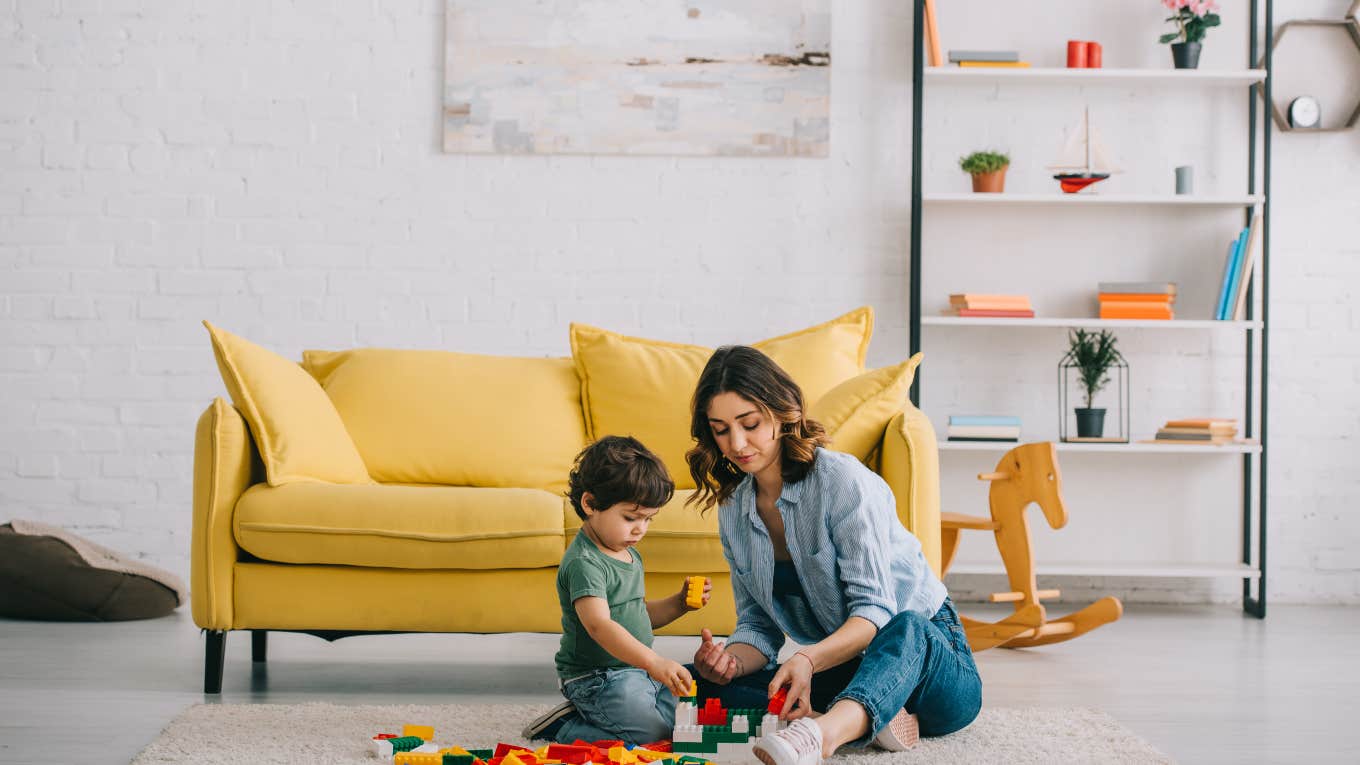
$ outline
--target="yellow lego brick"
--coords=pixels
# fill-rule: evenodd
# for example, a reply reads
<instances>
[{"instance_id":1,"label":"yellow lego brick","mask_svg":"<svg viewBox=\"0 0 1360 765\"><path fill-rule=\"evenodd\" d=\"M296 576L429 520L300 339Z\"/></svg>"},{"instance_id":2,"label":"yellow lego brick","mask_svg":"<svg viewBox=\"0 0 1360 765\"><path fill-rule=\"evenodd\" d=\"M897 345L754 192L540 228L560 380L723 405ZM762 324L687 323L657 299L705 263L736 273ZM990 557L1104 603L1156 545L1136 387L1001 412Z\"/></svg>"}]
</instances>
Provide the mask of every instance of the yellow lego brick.
<instances>
[{"instance_id":1,"label":"yellow lego brick","mask_svg":"<svg viewBox=\"0 0 1360 765\"><path fill-rule=\"evenodd\" d=\"M403 725L403 736L416 736L427 742L434 740L434 729L432 726L412 725Z\"/></svg>"},{"instance_id":2,"label":"yellow lego brick","mask_svg":"<svg viewBox=\"0 0 1360 765\"><path fill-rule=\"evenodd\" d=\"M534 752L535 757L542 763L547 759L547 752L550 745L544 745Z\"/></svg>"},{"instance_id":3,"label":"yellow lego brick","mask_svg":"<svg viewBox=\"0 0 1360 765\"><path fill-rule=\"evenodd\" d=\"M609 749L608 754L610 762L620 765L634 765L638 762L638 758L630 751L621 746L617 746Z\"/></svg>"},{"instance_id":4,"label":"yellow lego brick","mask_svg":"<svg viewBox=\"0 0 1360 765\"><path fill-rule=\"evenodd\" d=\"M422 753L410 752L403 752L395 755L393 761L393 765L442 765L443 759L443 754L427 752Z\"/></svg>"},{"instance_id":5,"label":"yellow lego brick","mask_svg":"<svg viewBox=\"0 0 1360 765\"><path fill-rule=\"evenodd\" d=\"M691 608L697 609L703 607L703 589L709 578L703 576L692 576L687 578L687 585L686 604Z\"/></svg>"},{"instance_id":6,"label":"yellow lego brick","mask_svg":"<svg viewBox=\"0 0 1360 765\"><path fill-rule=\"evenodd\" d=\"M502 761L502 765L525 765L523 761L517 757L515 752L510 752L505 755ZM527 750L516 750L519 751L529 751Z\"/></svg>"},{"instance_id":7,"label":"yellow lego brick","mask_svg":"<svg viewBox=\"0 0 1360 765\"><path fill-rule=\"evenodd\" d=\"M679 755L667 752L660 752L644 749L635 749L631 751L640 763L649 763L661 760L671 760L676 759Z\"/></svg>"},{"instance_id":8,"label":"yellow lego brick","mask_svg":"<svg viewBox=\"0 0 1360 765\"><path fill-rule=\"evenodd\" d=\"M697 697L697 681L691 680L689 686L684 695L685 698L692 697Z\"/></svg>"}]
</instances>

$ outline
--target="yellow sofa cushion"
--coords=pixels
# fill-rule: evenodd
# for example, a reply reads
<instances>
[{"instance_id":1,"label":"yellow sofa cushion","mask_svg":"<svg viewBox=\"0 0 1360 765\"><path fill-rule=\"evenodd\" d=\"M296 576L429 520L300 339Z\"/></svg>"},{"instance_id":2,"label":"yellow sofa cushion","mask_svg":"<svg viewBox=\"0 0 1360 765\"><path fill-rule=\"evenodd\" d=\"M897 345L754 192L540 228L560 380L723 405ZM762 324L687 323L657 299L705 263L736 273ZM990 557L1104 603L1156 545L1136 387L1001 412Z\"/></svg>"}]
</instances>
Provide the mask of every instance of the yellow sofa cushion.
<instances>
[{"instance_id":1,"label":"yellow sofa cushion","mask_svg":"<svg viewBox=\"0 0 1360 765\"><path fill-rule=\"evenodd\" d=\"M209 333L220 373L232 399L249 423L271 487L297 482L326 482L344 484L368 484L372 482L364 463L335 407L317 382L296 364L266 349L204 321Z\"/></svg>"},{"instance_id":2,"label":"yellow sofa cushion","mask_svg":"<svg viewBox=\"0 0 1360 765\"><path fill-rule=\"evenodd\" d=\"M556 566L564 552L561 497L542 490L435 486L292 484L278 487L258 485L248 490L237 503L233 526L238 544L256 557L273 562L413 569L508 569Z\"/></svg>"},{"instance_id":3,"label":"yellow sofa cushion","mask_svg":"<svg viewBox=\"0 0 1360 765\"><path fill-rule=\"evenodd\" d=\"M887 424L897 414L903 410L915 372L923 357L920 352L906 361L867 372L845 381L829 391L810 407L810 416L825 426L832 439L832 448L855 456L863 462L881 444Z\"/></svg>"},{"instance_id":4,"label":"yellow sofa cushion","mask_svg":"<svg viewBox=\"0 0 1360 765\"><path fill-rule=\"evenodd\" d=\"M701 371L714 350L706 347L632 337L589 326L572 323L570 330L572 353L579 377L587 431L590 439L613 434L634 436L659 455L670 471L678 488L695 488L683 455L691 447L689 406ZM753 344L774 359L802 388L809 406L838 383L861 373L873 326L872 309L863 307L823 324Z\"/></svg>"},{"instance_id":5,"label":"yellow sofa cushion","mask_svg":"<svg viewBox=\"0 0 1360 765\"><path fill-rule=\"evenodd\" d=\"M318 380L338 411L372 476L380 482L544 489L563 493L573 458L586 443L578 379L570 359L509 357L422 350L361 349L345 351L305 351L302 366Z\"/></svg>"},{"instance_id":6,"label":"yellow sofa cushion","mask_svg":"<svg viewBox=\"0 0 1360 765\"><path fill-rule=\"evenodd\" d=\"M653 517L646 535L637 547L644 560L645 569L649 572L688 573L695 574L728 570L719 539L717 509L702 514L693 507L686 507L685 502L693 494L694 490L677 490L672 500ZM564 509L566 544L570 543L583 524L568 501Z\"/></svg>"}]
</instances>

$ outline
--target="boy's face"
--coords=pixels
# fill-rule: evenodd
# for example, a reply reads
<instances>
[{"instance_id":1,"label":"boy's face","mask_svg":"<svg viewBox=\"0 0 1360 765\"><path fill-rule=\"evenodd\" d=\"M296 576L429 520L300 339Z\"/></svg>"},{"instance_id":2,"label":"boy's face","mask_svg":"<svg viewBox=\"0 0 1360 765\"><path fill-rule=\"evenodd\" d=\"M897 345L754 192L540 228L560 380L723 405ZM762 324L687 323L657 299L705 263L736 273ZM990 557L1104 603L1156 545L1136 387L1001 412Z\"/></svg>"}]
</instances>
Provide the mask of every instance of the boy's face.
<instances>
[{"instance_id":1,"label":"boy's face","mask_svg":"<svg viewBox=\"0 0 1360 765\"><path fill-rule=\"evenodd\" d=\"M619 502L603 510L594 510L594 496L587 492L582 499L582 507L587 516L584 523L590 530L592 539L608 550L619 552L633 546L644 537L651 519L659 512L659 508L647 508L631 502Z\"/></svg>"}]
</instances>

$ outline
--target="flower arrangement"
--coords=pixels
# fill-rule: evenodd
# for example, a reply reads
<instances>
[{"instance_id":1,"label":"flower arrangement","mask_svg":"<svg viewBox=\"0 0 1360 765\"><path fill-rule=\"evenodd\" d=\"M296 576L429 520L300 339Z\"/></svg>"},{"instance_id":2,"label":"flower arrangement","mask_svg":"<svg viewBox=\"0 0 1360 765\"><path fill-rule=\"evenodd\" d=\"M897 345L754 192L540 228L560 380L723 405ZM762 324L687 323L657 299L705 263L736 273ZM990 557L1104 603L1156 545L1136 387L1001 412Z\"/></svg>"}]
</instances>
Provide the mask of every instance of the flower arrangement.
<instances>
[{"instance_id":1,"label":"flower arrangement","mask_svg":"<svg viewBox=\"0 0 1360 765\"><path fill-rule=\"evenodd\" d=\"M1162 5L1174 13L1165 21L1177 23L1178 31L1161 35L1159 40L1162 44L1175 42L1196 43L1203 41L1208 28L1220 25L1220 17L1215 12L1219 8L1218 3L1213 0L1161 0Z\"/></svg>"}]
</instances>

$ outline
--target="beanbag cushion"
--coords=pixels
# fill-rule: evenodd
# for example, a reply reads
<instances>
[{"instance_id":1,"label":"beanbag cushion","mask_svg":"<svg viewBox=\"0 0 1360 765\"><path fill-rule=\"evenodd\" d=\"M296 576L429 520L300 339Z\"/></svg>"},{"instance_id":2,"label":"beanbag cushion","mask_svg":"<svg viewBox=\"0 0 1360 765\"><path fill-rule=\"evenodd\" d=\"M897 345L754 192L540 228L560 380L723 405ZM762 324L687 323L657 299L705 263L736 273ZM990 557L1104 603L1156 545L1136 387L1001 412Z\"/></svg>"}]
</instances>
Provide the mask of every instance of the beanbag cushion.
<instances>
[{"instance_id":1,"label":"beanbag cushion","mask_svg":"<svg viewBox=\"0 0 1360 765\"><path fill-rule=\"evenodd\" d=\"M0 527L0 616L15 618L56 621L117 621L158 617L169 613L183 603L185 590L182 582L172 574L151 565L134 560L53 526L32 521L16 520Z\"/></svg>"}]
</instances>

